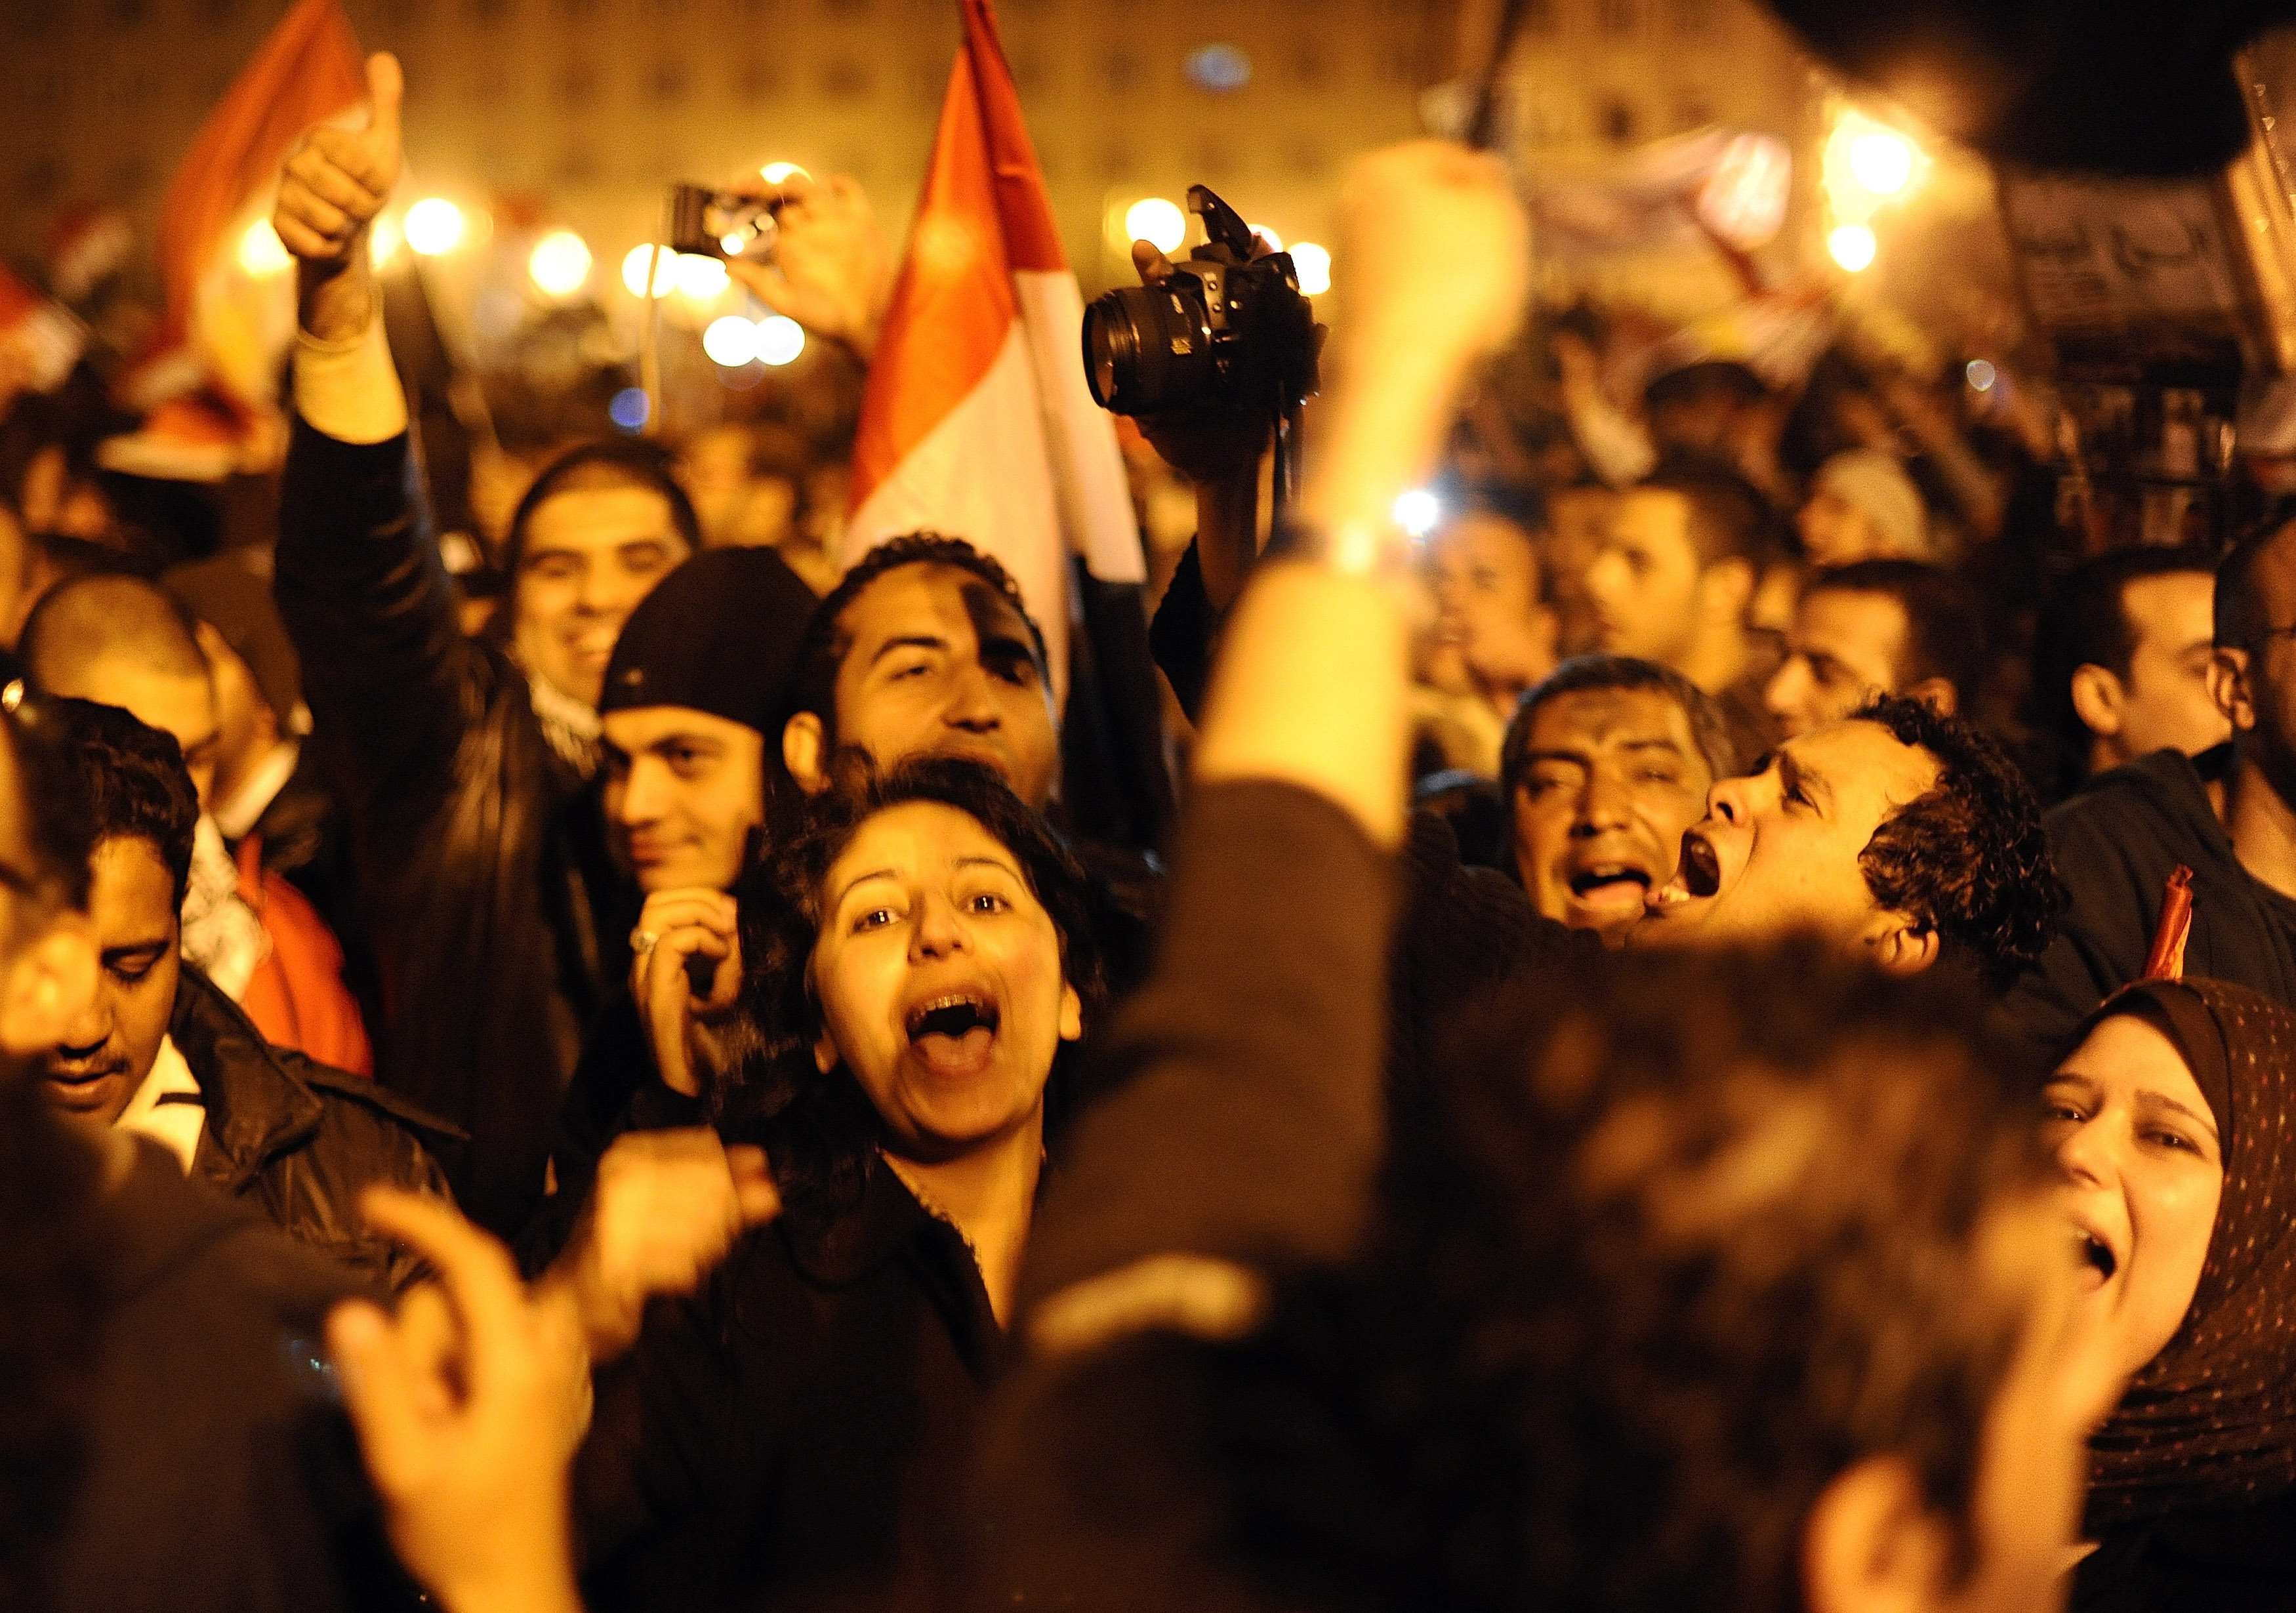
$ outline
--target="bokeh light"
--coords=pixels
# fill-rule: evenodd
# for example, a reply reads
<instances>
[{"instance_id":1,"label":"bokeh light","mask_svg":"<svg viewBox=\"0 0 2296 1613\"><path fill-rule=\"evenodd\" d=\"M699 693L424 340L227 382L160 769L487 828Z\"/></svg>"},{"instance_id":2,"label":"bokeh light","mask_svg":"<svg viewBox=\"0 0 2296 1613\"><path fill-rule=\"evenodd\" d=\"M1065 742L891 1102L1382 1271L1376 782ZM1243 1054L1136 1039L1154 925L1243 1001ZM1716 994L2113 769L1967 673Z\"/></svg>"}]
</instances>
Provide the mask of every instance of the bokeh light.
<instances>
[{"instance_id":1,"label":"bokeh light","mask_svg":"<svg viewBox=\"0 0 2296 1613\"><path fill-rule=\"evenodd\" d=\"M593 266L593 255L581 236L570 229L548 232L537 242L529 258L529 274L536 288L551 298L569 298L578 292L588 279Z\"/></svg>"},{"instance_id":2,"label":"bokeh light","mask_svg":"<svg viewBox=\"0 0 2296 1613\"><path fill-rule=\"evenodd\" d=\"M652 272L652 292L657 298L667 295L676 282L674 255L665 248L660 251L658 262L654 247L649 244L642 244L634 248L626 255L621 266L621 282L631 295L640 297L647 295L649 266Z\"/></svg>"},{"instance_id":3,"label":"bokeh light","mask_svg":"<svg viewBox=\"0 0 2296 1613\"><path fill-rule=\"evenodd\" d=\"M1415 540L1425 539L1442 518L1441 502L1432 491L1423 488L1414 488L1397 496L1392 508L1392 517L1396 524Z\"/></svg>"},{"instance_id":4,"label":"bokeh light","mask_svg":"<svg viewBox=\"0 0 2296 1613\"><path fill-rule=\"evenodd\" d=\"M1995 386L1998 379L1996 366L1984 359L1973 359L1965 365L1964 374L1967 385L1972 390L1981 393L1989 392Z\"/></svg>"},{"instance_id":5,"label":"bokeh light","mask_svg":"<svg viewBox=\"0 0 2296 1613\"><path fill-rule=\"evenodd\" d=\"M294 261L266 217L256 220L244 231L238 244L237 258L240 267L248 274L258 279L272 278L291 270Z\"/></svg>"},{"instance_id":6,"label":"bokeh light","mask_svg":"<svg viewBox=\"0 0 2296 1613\"><path fill-rule=\"evenodd\" d=\"M1249 225L1251 233L1265 242L1270 250L1281 252L1283 249L1283 242L1280 235L1269 226L1255 224Z\"/></svg>"},{"instance_id":7,"label":"bokeh light","mask_svg":"<svg viewBox=\"0 0 2296 1613\"><path fill-rule=\"evenodd\" d=\"M429 196L415 202L408 209L403 226L406 242L414 251L422 256L440 256L454 250L463 239L468 226L462 209L447 199Z\"/></svg>"},{"instance_id":8,"label":"bokeh light","mask_svg":"<svg viewBox=\"0 0 2296 1613\"><path fill-rule=\"evenodd\" d=\"M1152 197L1136 201L1125 213L1125 230L1129 239L1147 241L1167 255L1178 250L1186 236L1186 214L1177 205L1165 198Z\"/></svg>"},{"instance_id":9,"label":"bokeh light","mask_svg":"<svg viewBox=\"0 0 2296 1613\"><path fill-rule=\"evenodd\" d=\"M747 364L756 357L758 342L758 326L748 318L736 315L726 315L713 321L702 333L702 345L705 354L716 364L723 367L734 368Z\"/></svg>"},{"instance_id":10,"label":"bokeh light","mask_svg":"<svg viewBox=\"0 0 2296 1613\"><path fill-rule=\"evenodd\" d=\"M676 288L683 296L697 303L708 303L725 292L729 283L729 274L724 262L714 257L681 253L676 257L673 271Z\"/></svg>"},{"instance_id":11,"label":"bokeh light","mask_svg":"<svg viewBox=\"0 0 2296 1613\"><path fill-rule=\"evenodd\" d=\"M1873 263L1876 255L1877 242L1874 231L1867 225L1850 224L1835 227L1828 236L1827 244L1830 255L1841 268L1851 273L1862 272Z\"/></svg>"},{"instance_id":12,"label":"bokeh light","mask_svg":"<svg viewBox=\"0 0 2296 1613\"><path fill-rule=\"evenodd\" d=\"M795 320L775 314L759 320L755 324L755 356L764 364L778 367L791 363L803 352L806 339L803 328Z\"/></svg>"},{"instance_id":13,"label":"bokeh light","mask_svg":"<svg viewBox=\"0 0 2296 1613\"><path fill-rule=\"evenodd\" d=\"M1331 257L1325 247L1312 242L1300 242L1290 250L1302 293L1312 297L1328 291L1331 282Z\"/></svg>"},{"instance_id":14,"label":"bokeh light","mask_svg":"<svg viewBox=\"0 0 2296 1613\"><path fill-rule=\"evenodd\" d=\"M613 424L625 432L634 433L643 429L651 415L650 401L643 388L629 387L618 391L608 404L608 414Z\"/></svg>"},{"instance_id":15,"label":"bokeh light","mask_svg":"<svg viewBox=\"0 0 2296 1613\"><path fill-rule=\"evenodd\" d=\"M759 171L761 177L769 184L783 184L794 176L810 177L809 173L800 165L791 162L777 161L762 166Z\"/></svg>"},{"instance_id":16,"label":"bokeh light","mask_svg":"<svg viewBox=\"0 0 2296 1613\"><path fill-rule=\"evenodd\" d=\"M395 215L384 214L376 217L370 226L369 249L371 264L376 270L386 266L396 256L404 242L403 230Z\"/></svg>"},{"instance_id":17,"label":"bokeh light","mask_svg":"<svg viewBox=\"0 0 2296 1613\"><path fill-rule=\"evenodd\" d=\"M1917 152L1911 140L1893 129L1872 128L1852 135L1848 151L1849 168L1857 180L1877 197L1894 197L1905 191L1914 177Z\"/></svg>"}]
</instances>

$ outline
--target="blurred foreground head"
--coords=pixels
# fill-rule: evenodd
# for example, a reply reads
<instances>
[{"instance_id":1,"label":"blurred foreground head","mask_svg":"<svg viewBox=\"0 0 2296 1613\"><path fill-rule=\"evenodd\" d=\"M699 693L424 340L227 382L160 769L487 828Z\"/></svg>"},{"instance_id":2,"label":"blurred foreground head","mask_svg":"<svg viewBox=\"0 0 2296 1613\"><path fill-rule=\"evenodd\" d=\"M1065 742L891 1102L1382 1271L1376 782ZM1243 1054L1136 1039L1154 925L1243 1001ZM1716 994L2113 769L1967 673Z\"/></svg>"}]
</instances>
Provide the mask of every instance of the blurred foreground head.
<instances>
[{"instance_id":1,"label":"blurred foreground head","mask_svg":"<svg viewBox=\"0 0 2296 1613\"><path fill-rule=\"evenodd\" d=\"M1396 1137L1379 1241L1336 1292L1307 1284L1281 1305L1273 1339L1318 1339L1349 1360L1350 1447L1367 1454L1406 1523L1392 1534L1394 1605L1688 1610L2053 1608L2081 1499L2083 1440L2120 1386L2070 1332L2076 1273L2062 1226L2050 1214L2030 1110L1994 1054L1965 1035L1978 1005L1937 978L1887 979L1807 940L1759 951L1632 959L1571 992L1520 992L1462 1025L1439 1105Z\"/></svg>"}]
</instances>

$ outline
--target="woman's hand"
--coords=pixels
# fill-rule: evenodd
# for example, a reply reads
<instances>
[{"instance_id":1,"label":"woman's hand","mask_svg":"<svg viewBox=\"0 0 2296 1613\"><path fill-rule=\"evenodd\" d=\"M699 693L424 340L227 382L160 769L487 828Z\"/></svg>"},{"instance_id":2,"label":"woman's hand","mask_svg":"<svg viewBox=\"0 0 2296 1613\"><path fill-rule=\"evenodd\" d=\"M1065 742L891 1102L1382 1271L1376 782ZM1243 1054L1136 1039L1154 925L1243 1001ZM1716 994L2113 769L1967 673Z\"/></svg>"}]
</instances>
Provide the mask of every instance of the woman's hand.
<instances>
[{"instance_id":1,"label":"woman's hand","mask_svg":"<svg viewBox=\"0 0 2296 1613\"><path fill-rule=\"evenodd\" d=\"M393 1315L363 1301L345 1302L328 1318L328 1347L397 1551L405 1565L452 1613L577 1613L580 1605L572 1577L567 1472L587 1406L586 1358L557 1314L529 1298L504 1249L443 1202L390 1189L370 1188L360 1201L368 1223L419 1252L439 1273L439 1283L416 1290Z\"/></svg>"},{"instance_id":2,"label":"woman's hand","mask_svg":"<svg viewBox=\"0 0 2296 1613\"><path fill-rule=\"evenodd\" d=\"M708 1127L624 1134L603 1155L591 1197L571 1243L545 1277L544 1286L570 1303L593 1362L608 1362L626 1351L637 1338L646 1302L656 1297L693 1294L726 1257L741 1233L777 1216L782 1205L761 1149L727 1146Z\"/></svg>"}]
</instances>

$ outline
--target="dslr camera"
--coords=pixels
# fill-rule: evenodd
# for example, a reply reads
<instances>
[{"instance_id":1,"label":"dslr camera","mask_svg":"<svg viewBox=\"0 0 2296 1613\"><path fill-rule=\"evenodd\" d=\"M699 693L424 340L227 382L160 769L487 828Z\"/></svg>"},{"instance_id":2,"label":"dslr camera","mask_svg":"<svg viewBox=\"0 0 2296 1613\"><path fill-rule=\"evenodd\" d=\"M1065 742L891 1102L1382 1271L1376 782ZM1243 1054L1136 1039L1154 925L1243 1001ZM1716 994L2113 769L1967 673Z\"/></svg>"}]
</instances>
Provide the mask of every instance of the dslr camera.
<instances>
[{"instance_id":1,"label":"dslr camera","mask_svg":"<svg viewBox=\"0 0 2296 1613\"><path fill-rule=\"evenodd\" d=\"M1283 251L1253 258L1255 238L1240 216L1209 188L1196 184L1188 191L1188 209L1204 220L1207 240L1160 284L1117 289L1095 299L1086 309L1081 335L1089 389L1099 405L1119 414L1139 415L1210 406L1259 410L1277 418L1293 412L1317 389L1316 327L1309 301L1300 291L1292 259Z\"/></svg>"}]
</instances>

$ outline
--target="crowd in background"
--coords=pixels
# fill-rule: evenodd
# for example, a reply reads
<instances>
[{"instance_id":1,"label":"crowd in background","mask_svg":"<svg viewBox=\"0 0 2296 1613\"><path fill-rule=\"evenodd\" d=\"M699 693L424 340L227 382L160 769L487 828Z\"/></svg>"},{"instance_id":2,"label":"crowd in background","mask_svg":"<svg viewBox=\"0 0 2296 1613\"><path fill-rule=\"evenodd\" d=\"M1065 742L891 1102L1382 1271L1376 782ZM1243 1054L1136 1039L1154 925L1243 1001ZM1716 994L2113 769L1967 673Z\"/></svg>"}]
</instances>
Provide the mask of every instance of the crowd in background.
<instances>
[{"instance_id":1,"label":"crowd in background","mask_svg":"<svg viewBox=\"0 0 2296 1613\"><path fill-rule=\"evenodd\" d=\"M843 352L811 395L673 440L607 430L594 379L495 402L477 433L410 370L365 233L398 182L398 69L376 57L365 123L313 129L286 160L273 220L297 267L297 327L276 407L206 480L157 475L122 386L134 278L81 291L95 344L62 378L0 366L0 1602L38 1609L831 1607L2234 1609L2296 1603L2296 534L2262 389L2224 477L2134 530L2111 514L2049 378L1974 351L1920 371L1837 340L1800 365L1653 340L1632 308L1533 306L1526 219L1497 163L1436 142L1374 152L1351 177L1300 487L1270 522L1265 422L1147 416L1124 439L1150 563L1166 755L1188 784L1169 844L1094 817L1046 638L987 533L911 533L844 564L845 454L893 262L849 181L776 186L781 265L733 270Z\"/></svg>"}]
</instances>

